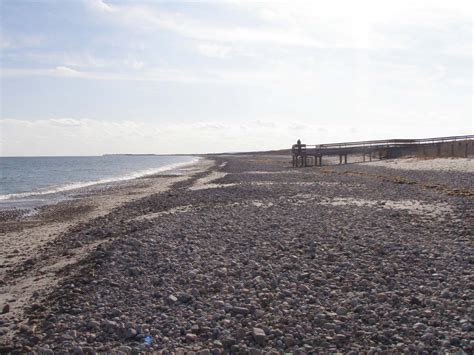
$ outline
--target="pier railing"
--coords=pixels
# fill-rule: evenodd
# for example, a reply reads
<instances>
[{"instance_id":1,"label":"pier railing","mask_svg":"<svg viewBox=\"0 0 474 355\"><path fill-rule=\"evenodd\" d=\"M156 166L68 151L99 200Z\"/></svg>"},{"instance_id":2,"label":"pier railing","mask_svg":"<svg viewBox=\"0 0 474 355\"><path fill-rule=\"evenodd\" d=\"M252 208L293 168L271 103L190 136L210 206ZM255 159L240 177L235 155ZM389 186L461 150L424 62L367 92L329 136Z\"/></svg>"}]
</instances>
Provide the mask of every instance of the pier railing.
<instances>
[{"instance_id":1,"label":"pier railing","mask_svg":"<svg viewBox=\"0 0 474 355\"><path fill-rule=\"evenodd\" d=\"M321 165L321 159L323 155L339 155L341 164L342 161L347 162L347 154L358 153L363 153L365 162L365 155L368 154L370 159L375 155L382 159L391 155L388 153L412 147L434 145L438 145L438 152L442 143L466 142L465 149L466 157L468 150L468 142L474 140L474 135L464 135L462 136L451 136L430 138L414 139L400 139L376 140L349 142L333 143L315 145L301 144L292 145L293 165L298 166L300 161L302 165L307 166L307 156L310 161L314 159L315 165ZM454 150L452 149L453 154L454 156Z\"/></svg>"}]
</instances>

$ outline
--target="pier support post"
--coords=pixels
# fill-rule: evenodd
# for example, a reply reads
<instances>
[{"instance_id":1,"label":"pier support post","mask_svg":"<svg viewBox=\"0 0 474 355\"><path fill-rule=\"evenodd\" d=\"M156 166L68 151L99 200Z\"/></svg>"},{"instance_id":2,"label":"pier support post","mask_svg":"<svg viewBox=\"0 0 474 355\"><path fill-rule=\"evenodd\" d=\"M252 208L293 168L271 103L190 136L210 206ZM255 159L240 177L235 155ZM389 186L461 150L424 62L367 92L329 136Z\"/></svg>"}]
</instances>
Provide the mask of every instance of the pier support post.
<instances>
[{"instance_id":1,"label":"pier support post","mask_svg":"<svg viewBox=\"0 0 474 355\"><path fill-rule=\"evenodd\" d=\"M363 162L367 161L366 160L366 154L364 151L363 156Z\"/></svg>"},{"instance_id":2,"label":"pier support post","mask_svg":"<svg viewBox=\"0 0 474 355\"><path fill-rule=\"evenodd\" d=\"M344 164L347 164L347 154L345 154L344 157Z\"/></svg>"},{"instance_id":3,"label":"pier support post","mask_svg":"<svg viewBox=\"0 0 474 355\"><path fill-rule=\"evenodd\" d=\"M372 161L372 154L374 153L370 152L369 155L369 161Z\"/></svg>"},{"instance_id":4,"label":"pier support post","mask_svg":"<svg viewBox=\"0 0 474 355\"><path fill-rule=\"evenodd\" d=\"M339 155L339 164L342 164L342 155Z\"/></svg>"}]
</instances>

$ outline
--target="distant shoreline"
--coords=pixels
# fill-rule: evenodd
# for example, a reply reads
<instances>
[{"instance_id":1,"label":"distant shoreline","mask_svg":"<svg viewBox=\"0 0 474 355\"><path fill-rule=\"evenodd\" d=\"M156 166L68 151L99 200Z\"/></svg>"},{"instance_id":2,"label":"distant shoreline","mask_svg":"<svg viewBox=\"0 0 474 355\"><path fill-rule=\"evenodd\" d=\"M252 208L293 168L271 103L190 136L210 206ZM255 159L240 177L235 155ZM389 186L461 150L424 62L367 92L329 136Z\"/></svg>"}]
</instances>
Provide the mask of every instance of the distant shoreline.
<instances>
[{"instance_id":1,"label":"distant shoreline","mask_svg":"<svg viewBox=\"0 0 474 355\"><path fill-rule=\"evenodd\" d=\"M106 170L102 171L96 160L83 167L89 170L97 166L95 175L84 175L79 170L77 174L71 174L68 169L76 157L62 159L57 163L51 164L49 168L42 168L40 173L36 173L35 178L39 182L33 181L28 186L20 186L15 190L14 184L9 187L8 182L22 179L20 174L24 174L22 164L10 165L8 175L4 176L5 183L0 194L0 210L6 210L18 208L23 209L30 209L35 208L91 193L96 190L108 188L146 177L158 174L180 174L180 169L196 164L201 158L194 156L187 156L189 161L174 161L170 159L150 165L138 166L123 166L127 169L113 172ZM58 180L57 175L64 175L64 178ZM75 160L83 162L86 157ZM29 160L36 161L36 157ZM56 158L51 158L54 163ZM115 158L122 155L114 155Z\"/></svg>"}]
</instances>

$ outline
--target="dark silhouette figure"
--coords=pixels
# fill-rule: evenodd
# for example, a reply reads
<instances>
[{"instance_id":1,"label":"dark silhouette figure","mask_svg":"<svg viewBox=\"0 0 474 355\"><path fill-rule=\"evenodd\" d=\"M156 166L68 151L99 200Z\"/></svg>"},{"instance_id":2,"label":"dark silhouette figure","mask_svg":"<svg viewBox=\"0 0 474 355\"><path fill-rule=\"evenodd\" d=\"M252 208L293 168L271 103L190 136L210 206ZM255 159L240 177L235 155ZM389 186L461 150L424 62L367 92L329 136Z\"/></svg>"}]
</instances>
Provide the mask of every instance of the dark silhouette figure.
<instances>
[{"instance_id":1,"label":"dark silhouette figure","mask_svg":"<svg viewBox=\"0 0 474 355\"><path fill-rule=\"evenodd\" d=\"M302 146L301 141L299 138L297 141L297 149L298 153L301 153L301 148Z\"/></svg>"}]
</instances>

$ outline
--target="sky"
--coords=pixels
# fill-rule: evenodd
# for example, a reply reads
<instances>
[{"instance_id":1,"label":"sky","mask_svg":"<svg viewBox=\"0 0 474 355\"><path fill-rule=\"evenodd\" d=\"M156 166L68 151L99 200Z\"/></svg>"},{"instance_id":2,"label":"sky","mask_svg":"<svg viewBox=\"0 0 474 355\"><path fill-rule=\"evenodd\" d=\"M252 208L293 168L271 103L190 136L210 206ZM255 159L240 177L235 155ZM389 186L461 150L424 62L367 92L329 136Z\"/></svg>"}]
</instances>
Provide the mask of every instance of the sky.
<instances>
[{"instance_id":1,"label":"sky","mask_svg":"<svg viewBox=\"0 0 474 355\"><path fill-rule=\"evenodd\" d=\"M251 151L289 148L298 138L308 144L388 138L414 138L473 134L473 2L464 0L292 1L179 1L35 0L0 0L0 156L99 155L109 153L154 153L161 154Z\"/></svg>"}]
</instances>

